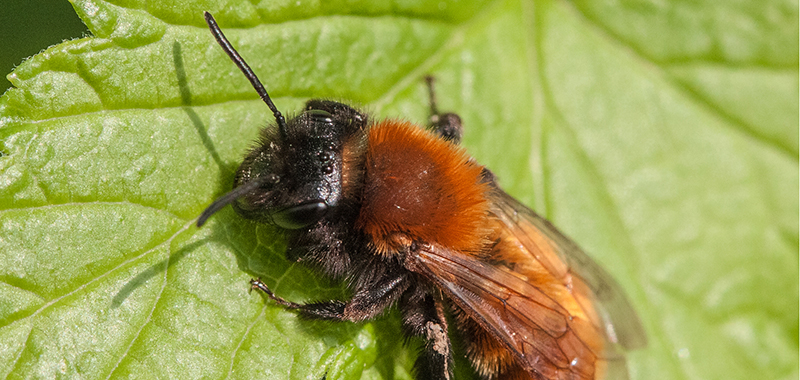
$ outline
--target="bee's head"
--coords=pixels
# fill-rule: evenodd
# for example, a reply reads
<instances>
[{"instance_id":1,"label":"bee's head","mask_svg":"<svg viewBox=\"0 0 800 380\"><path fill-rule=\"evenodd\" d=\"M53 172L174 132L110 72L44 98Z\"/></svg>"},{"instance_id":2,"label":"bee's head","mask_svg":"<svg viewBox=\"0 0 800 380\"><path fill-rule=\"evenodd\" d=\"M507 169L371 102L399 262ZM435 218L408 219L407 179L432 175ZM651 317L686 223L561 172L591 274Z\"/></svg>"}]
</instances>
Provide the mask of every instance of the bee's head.
<instances>
[{"instance_id":1,"label":"bee's head","mask_svg":"<svg viewBox=\"0 0 800 380\"><path fill-rule=\"evenodd\" d=\"M367 117L349 106L337 102L322 100L312 100L307 103L303 112L287 122L274 105L260 81L228 41L210 14L206 12L205 17L210 29L220 45L250 81L256 91L273 113L276 120L276 127L265 129L257 146L250 151L236 173L233 190L213 202L199 217L197 225L202 226L209 217L226 205L232 203L237 212L246 218L274 224L287 229L299 229L315 223L330 213L331 209L335 208L343 196L343 150L345 144L353 134L365 130L367 123Z\"/></svg>"},{"instance_id":2,"label":"bee's head","mask_svg":"<svg viewBox=\"0 0 800 380\"><path fill-rule=\"evenodd\" d=\"M295 229L305 227L318 221L337 205L343 195L343 153L344 145L354 133L364 129L367 121L366 116L346 105L330 101L313 100L307 103L304 112L287 122L285 136L281 135L278 128L265 128L260 143L250 151L239 168L234 181L234 188L247 187L249 183L258 183L256 187L241 194L233 203L235 210L246 218L274 224L287 229Z\"/></svg>"}]
</instances>

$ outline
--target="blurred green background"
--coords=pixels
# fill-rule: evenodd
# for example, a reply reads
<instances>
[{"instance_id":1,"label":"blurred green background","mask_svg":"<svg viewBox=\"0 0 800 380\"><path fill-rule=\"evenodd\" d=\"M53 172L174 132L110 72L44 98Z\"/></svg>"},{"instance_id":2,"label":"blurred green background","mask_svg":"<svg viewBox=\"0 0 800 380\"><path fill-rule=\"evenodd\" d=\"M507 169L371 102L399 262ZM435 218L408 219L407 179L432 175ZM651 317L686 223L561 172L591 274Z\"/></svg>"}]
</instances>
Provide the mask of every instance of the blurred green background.
<instances>
[{"instance_id":1,"label":"blurred green background","mask_svg":"<svg viewBox=\"0 0 800 380\"><path fill-rule=\"evenodd\" d=\"M79 18L68 1L64 0L1 0L2 10L0 10L0 77L0 95L7 90L11 85L6 76L25 59L47 48L64 40L78 38L88 35L88 30Z\"/></svg>"}]
</instances>

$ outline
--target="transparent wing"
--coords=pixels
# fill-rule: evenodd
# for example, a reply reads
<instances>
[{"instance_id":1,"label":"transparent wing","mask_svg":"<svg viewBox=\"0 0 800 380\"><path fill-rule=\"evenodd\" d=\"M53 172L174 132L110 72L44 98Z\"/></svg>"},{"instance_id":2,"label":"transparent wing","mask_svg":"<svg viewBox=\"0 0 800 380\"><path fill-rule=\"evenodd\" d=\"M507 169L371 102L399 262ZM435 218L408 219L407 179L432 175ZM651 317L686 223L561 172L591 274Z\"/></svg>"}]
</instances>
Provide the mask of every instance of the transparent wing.
<instances>
[{"instance_id":1,"label":"transparent wing","mask_svg":"<svg viewBox=\"0 0 800 380\"><path fill-rule=\"evenodd\" d=\"M628 379L627 369L620 346L630 349L645 345L645 336L639 320L618 284L571 241L543 218L498 189L493 196L491 243L486 251L474 254L454 251L434 244L425 245L407 257L409 269L422 274L437 285L448 298L514 354L524 369L547 379Z\"/></svg>"},{"instance_id":2,"label":"transparent wing","mask_svg":"<svg viewBox=\"0 0 800 380\"><path fill-rule=\"evenodd\" d=\"M583 307L592 308L598 316L609 341L616 343L629 350L644 347L646 343L646 335L639 319L621 287L606 271L590 258L586 253L548 221L497 187L493 197L493 213L502 224L534 259L540 262L557 278L571 279L579 278L588 289L585 299L592 304Z\"/></svg>"}]
</instances>

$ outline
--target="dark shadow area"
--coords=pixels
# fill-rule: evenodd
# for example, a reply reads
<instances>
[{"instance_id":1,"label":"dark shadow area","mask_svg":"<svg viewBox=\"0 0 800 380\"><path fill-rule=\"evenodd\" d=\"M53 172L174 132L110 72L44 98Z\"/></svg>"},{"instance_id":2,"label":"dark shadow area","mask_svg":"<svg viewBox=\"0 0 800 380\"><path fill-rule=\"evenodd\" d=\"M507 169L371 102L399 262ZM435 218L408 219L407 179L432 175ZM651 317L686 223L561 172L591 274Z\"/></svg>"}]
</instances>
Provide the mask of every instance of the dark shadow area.
<instances>
[{"instance_id":1,"label":"dark shadow area","mask_svg":"<svg viewBox=\"0 0 800 380\"><path fill-rule=\"evenodd\" d=\"M123 286L112 301L111 307L116 308L120 306L131 293L157 275L165 271L172 265L180 260L193 250L206 243L203 241L197 241L183 247L176 252L172 254L167 258L150 267L146 270L137 275Z\"/></svg>"},{"instance_id":2,"label":"dark shadow area","mask_svg":"<svg viewBox=\"0 0 800 380\"><path fill-rule=\"evenodd\" d=\"M173 57L181 100L181 104L185 106L191 106L191 92L189 88L185 70L185 66L182 55L181 42L175 41L172 46Z\"/></svg>"},{"instance_id":3,"label":"dark shadow area","mask_svg":"<svg viewBox=\"0 0 800 380\"><path fill-rule=\"evenodd\" d=\"M198 115L191 106L192 102L192 96L187 80L180 42L176 41L173 44L173 59L181 98L182 110L187 114L198 133L204 146L221 170L225 170L225 165L217 152L214 144L207 133L207 128Z\"/></svg>"}]
</instances>

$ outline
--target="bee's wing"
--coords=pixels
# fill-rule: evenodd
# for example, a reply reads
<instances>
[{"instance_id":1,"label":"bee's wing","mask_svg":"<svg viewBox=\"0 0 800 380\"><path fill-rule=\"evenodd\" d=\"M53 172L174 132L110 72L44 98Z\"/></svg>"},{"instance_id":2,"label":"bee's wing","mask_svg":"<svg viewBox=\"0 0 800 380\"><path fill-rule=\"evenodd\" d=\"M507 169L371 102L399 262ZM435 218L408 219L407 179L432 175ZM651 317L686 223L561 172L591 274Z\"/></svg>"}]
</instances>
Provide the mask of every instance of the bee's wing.
<instances>
[{"instance_id":1,"label":"bee's wing","mask_svg":"<svg viewBox=\"0 0 800 380\"><path fill-rule=\"evenodd\" d=\"M590 321L582 317L571 317L572 313L555 299L513 272L481 260L476 257L453 251L441 246L428 245L406 259L412 260L410 269L422 274L435 284L447 297L485 330L506 346L518 358L518 362L528 373L536 373L545 379L595 380L606 379L628 379L623 357L611 345L607 345L602 331Z\"/></svg>"},{"instance_id":2,"label":"bee's wing","mask_svg":"<svg viewBox=\"0 0 800 380\"><path fill-rule=\"evenodd\" d=\"M583 305L595 309L609 341L619 344L626 349L643 348L646 344L646 335L639 319L620 285L601 267L570 239L563 234L548 221L500 189L495 187L492 211L502 223L530 254L558 278L578 277L590 290L589 298L592 305Z\"/></svg>"},{"instance_id":3,"label":"bee's wing","mask_svg":"<svg viewBox=\"0 0 800 380\"><path fill-rule=\"evenodd\" d=\"M426 245L407 257L409 268L427 277L456 305L512 352L526 371L537 373L548 379L628 379L627 369L619 345L628 348L642 346L645 340L643 328L618 284L572 242L545 220L498 189L494 195L492 208L494 233L492 247L480 255L471 255L434 244Z\"/></svg>"}]
</instances>

